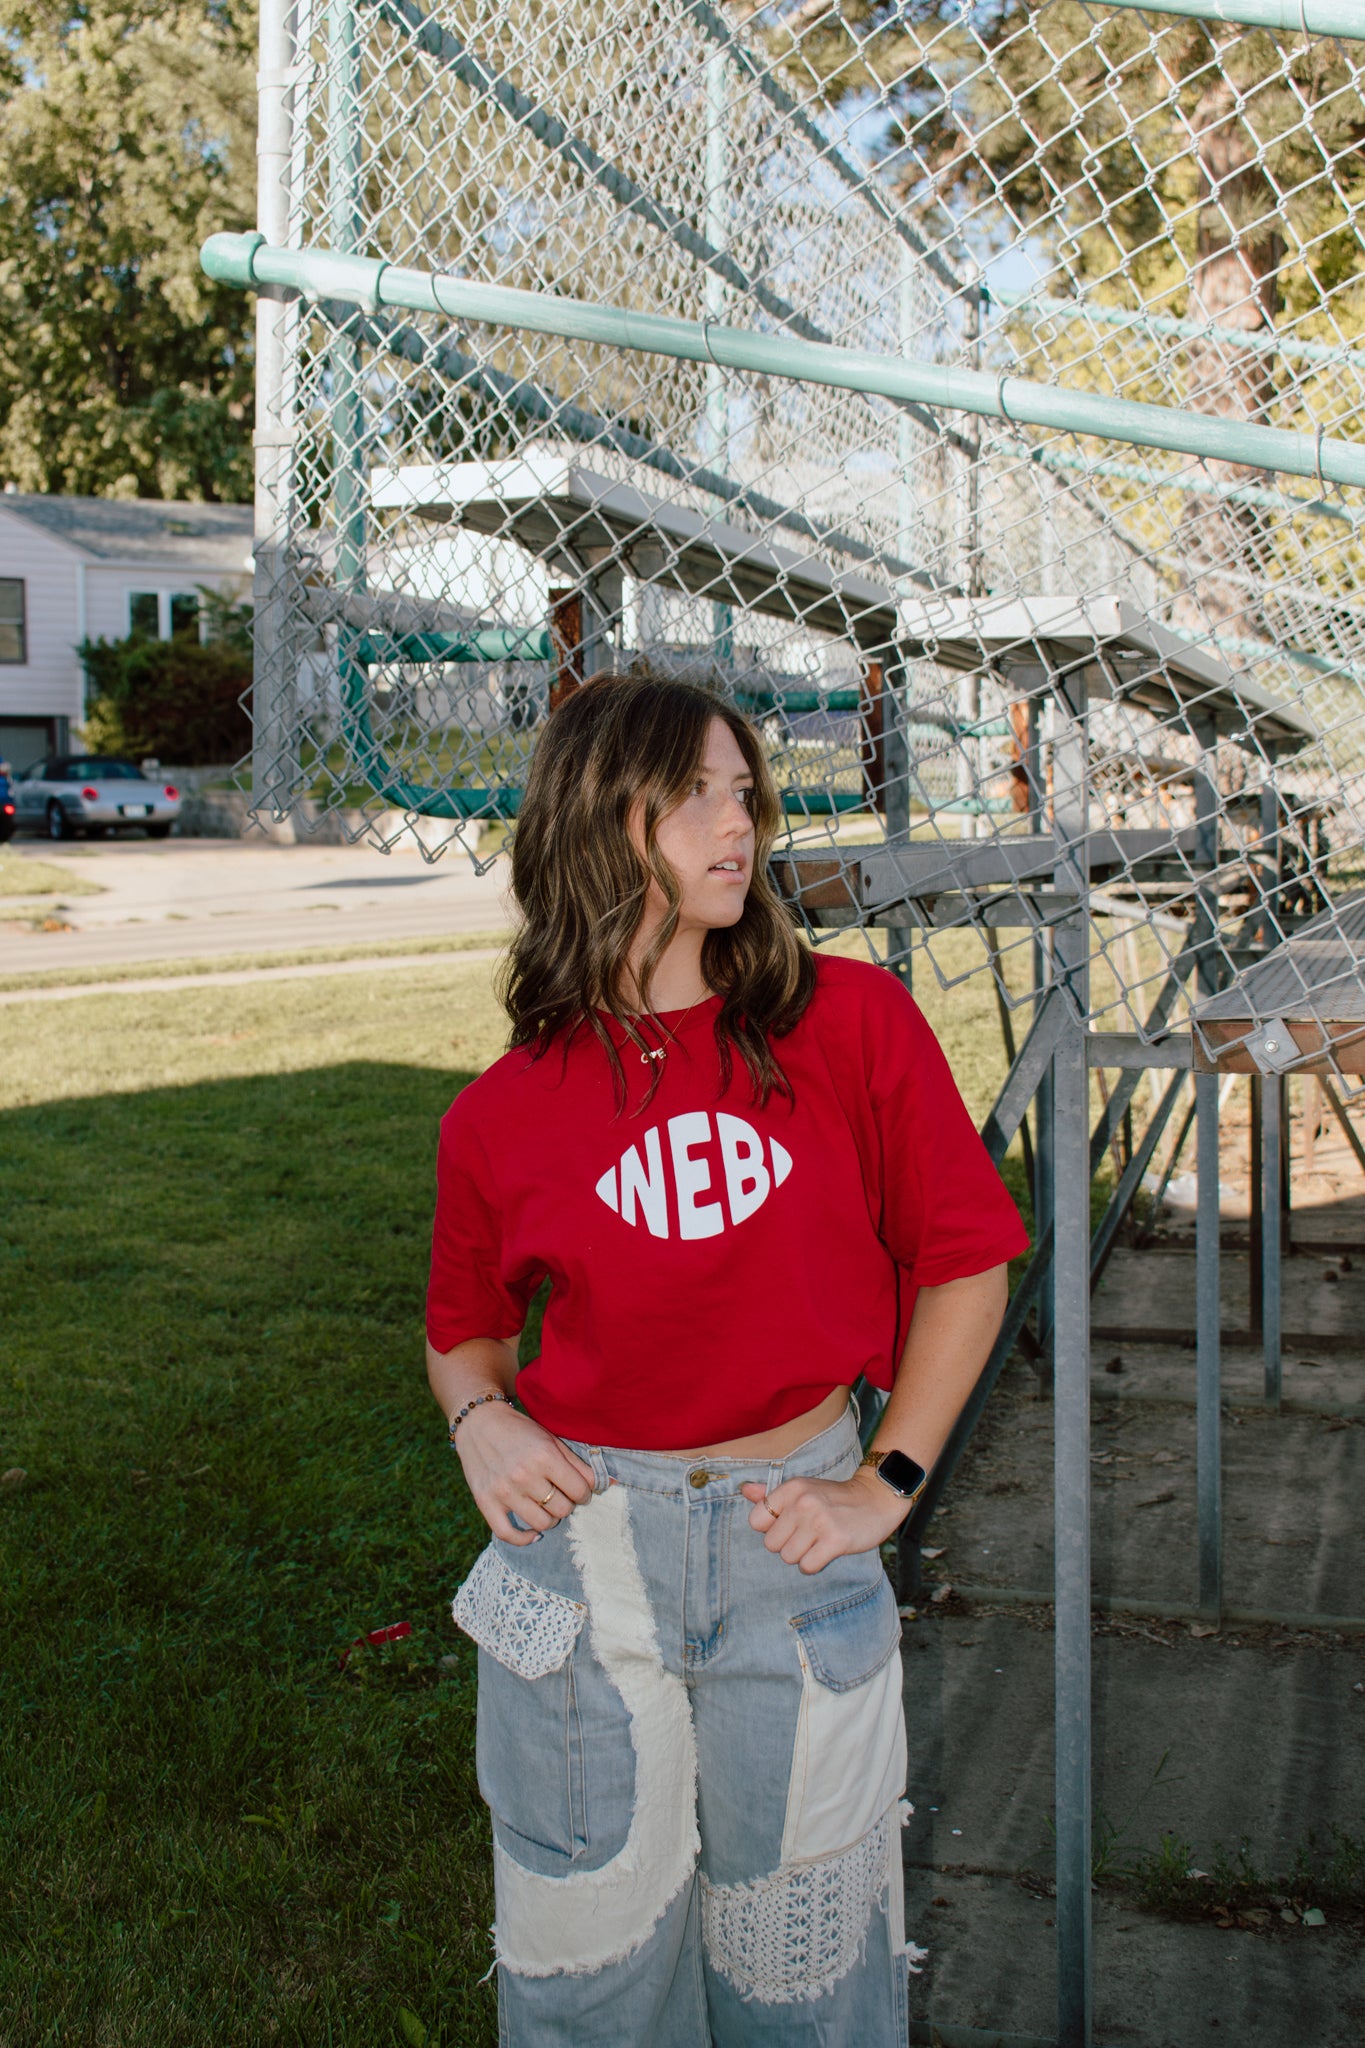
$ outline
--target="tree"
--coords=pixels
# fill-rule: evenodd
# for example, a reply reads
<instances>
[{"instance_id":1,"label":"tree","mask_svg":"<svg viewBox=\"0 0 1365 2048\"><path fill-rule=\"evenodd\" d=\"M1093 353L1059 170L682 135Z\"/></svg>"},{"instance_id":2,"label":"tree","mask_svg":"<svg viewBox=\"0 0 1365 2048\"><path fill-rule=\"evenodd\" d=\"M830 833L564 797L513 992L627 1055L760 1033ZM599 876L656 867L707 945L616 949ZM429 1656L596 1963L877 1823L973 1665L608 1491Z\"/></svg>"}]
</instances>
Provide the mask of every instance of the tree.
<instances>
[{"instance_id":1,"label":"tree","mask_svg":"<svg viewBox=\"0 0 1365 2048\"><path fill-rule=\"evenodd\" d=\"M0 474L24 490L241 502L250 496L251 299L201 276L196 255L204 235L254 218L254 5L244 0L0 0Z\"/></svg>"}]
</instances>

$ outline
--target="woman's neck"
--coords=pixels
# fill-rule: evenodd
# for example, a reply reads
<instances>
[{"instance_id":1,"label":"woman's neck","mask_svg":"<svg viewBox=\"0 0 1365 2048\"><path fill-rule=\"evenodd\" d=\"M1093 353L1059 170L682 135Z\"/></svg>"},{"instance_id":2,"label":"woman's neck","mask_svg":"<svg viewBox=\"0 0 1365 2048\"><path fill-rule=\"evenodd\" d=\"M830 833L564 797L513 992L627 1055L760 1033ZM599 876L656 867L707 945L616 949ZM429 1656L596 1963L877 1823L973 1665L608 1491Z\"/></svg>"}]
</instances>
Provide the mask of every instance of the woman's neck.
<instances>
[{"instance_id":1,"label":"woman's neck","mask_svg":"<svg viewBox=\"0 0 1365 2048\"><path fill-rule=\"evenodd\" d=\"M649 936L638 937L631 949L629 968L631 985L627 993L627 1001L657 1013L682 1010L695 1005L711 994L702 970L702 953L706 932L698 929L678 931L655 966L647 989L640 989L638 977L639 968L649 944Z\"/></svg>"}]
</instances>

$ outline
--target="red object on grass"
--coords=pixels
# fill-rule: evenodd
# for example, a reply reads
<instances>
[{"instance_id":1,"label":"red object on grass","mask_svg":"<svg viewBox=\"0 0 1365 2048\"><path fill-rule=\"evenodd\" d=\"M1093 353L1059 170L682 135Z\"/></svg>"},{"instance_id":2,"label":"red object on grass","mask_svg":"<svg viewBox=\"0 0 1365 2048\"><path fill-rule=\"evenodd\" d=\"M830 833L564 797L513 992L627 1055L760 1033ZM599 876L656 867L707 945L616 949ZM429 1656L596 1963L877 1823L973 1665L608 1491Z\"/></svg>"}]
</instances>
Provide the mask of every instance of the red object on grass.
<instances>
[{"instance_id":1,"label":"red object on grass","mask_svg":"<svg viewBox=\"0 0 1365 2048\"><path fill-rule=\"evenodd\" d=\"M412 1632L412 1623L401 1622L367 1632L358 1637L343 1652L339 1661L339 1669L344 1671L353 1649L357 1647L378 1646L410 1636Z\"/></svg>"}]
</instances>

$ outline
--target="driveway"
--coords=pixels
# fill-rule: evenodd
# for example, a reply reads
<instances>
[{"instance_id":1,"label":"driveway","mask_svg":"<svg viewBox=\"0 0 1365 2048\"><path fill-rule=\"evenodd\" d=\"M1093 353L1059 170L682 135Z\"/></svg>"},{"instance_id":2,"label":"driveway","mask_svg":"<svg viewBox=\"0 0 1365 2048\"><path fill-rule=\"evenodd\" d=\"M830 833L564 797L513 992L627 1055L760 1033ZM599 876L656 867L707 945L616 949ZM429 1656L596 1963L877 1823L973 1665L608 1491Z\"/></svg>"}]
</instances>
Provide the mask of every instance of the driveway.
<instances>
[{"instance_id":1,"label":"driveway","mask_svg":"<svg viewBox=\"0 0 1365 2048\"><path fill-rule=\"evenodd\" d=\"M431 866L417 852L385 854L362 848L293 846L185 839L156 846L144 841L99 842L57 849L25 840L11 843L15 855L67 870L76 881L98 884L101 894L39 897L22 904L24 918L14 916L23 899L0 897L0 973L47 972L56 967L100 968L118 964L298 950L502 931L507 925L505 860L481 877L458 848ZM66 929L32 930L35 909Z\"/></svg>"}]
</instances>

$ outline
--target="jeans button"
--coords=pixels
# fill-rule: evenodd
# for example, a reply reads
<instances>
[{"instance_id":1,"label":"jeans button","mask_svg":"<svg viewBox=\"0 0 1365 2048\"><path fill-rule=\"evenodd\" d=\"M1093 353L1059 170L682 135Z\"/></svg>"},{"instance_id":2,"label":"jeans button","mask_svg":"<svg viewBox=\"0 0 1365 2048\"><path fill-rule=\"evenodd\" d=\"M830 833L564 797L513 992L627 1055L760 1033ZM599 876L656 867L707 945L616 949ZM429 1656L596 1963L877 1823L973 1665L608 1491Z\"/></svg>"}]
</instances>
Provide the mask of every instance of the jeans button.
<instances>
[{"instance_id":1,"label":"jeans button","mask_svg":"<svg viewBox=\"0 0 1365 2048\"><path fill-rule=\"evenodd\" d=\"M708 1482L711 1476L706 1469L696 1469L689 1474L689 1483L694 1489L704 1487Z\"/></svg>"}]
</instances>

